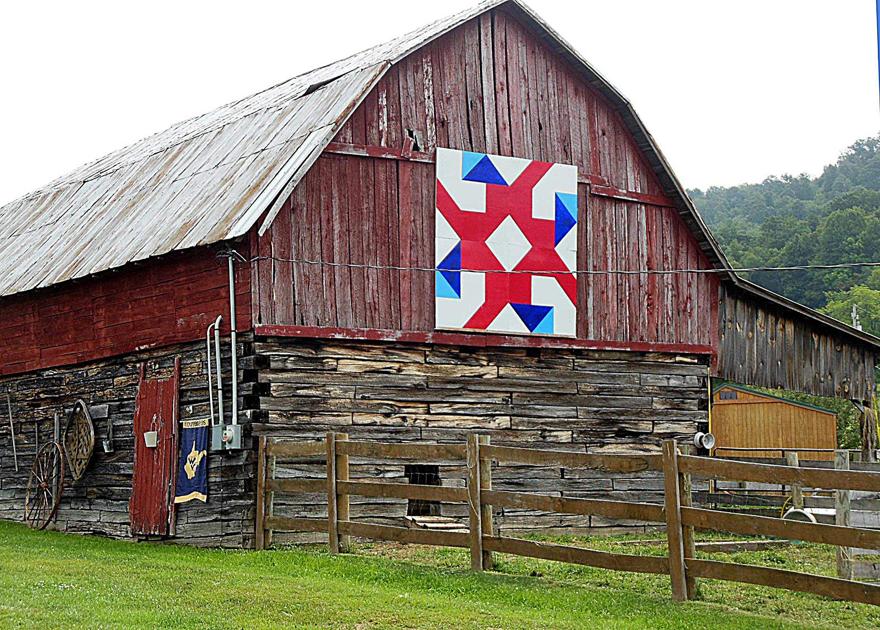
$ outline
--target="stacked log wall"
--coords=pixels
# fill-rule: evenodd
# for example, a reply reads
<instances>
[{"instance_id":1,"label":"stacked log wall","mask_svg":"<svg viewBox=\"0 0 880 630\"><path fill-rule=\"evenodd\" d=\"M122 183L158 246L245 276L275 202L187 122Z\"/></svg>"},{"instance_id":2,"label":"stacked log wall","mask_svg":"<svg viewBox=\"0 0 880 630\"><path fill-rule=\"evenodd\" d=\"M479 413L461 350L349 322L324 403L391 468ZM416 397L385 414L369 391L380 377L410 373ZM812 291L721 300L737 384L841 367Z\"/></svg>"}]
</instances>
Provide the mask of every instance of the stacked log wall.
<instances>
[{"instance_id":1,"label":"stacked log wall","mask_svg":"<svg viewBox=\"0 0 880 630\"><path fill-rule=\"evenodd\" d=\"M452 347L435 345L258 337L255 346L260 395L253 427L255 434L309 440L323 439L327 431L345 432L354 440L463 443L470 431L488 434L493 444L597 453L658 452L663 439L688 439L707 418L708 356L575 350ZM661 473L612 474L607 472L527 466L494 466L492 488L543 493L558 496L608 498L662 503L663 482ZM596 517L557 515L509 509L496 515L501 531L554 531L558 533L642 531L655 525L632 522L619 523ZM351 497L353 518L399 525L406 513L406 500ZM284 516L326 517L325 495L279 495L275 497L274 514ZM351 458L351 478L381 477L406 483L403 462L373 461ZM324 464L279 462L276 471L279 477L323 477ZM468 473L461 464L440 464L442 484L463 487ZM443 515L466 521L465 505L443 504ZM311 534L290 538L312 541L321 537Z\"/></svg>"},{"instance_id":2,"label":"stacked log wall","mask_svg":"<svg viewBox=\"0 0 880 630\"><path fill-rule=\"evenodd\" d=\"M68 472L59 511L49 528L70 532L99 534L119 538L130 538L128 502L131 496L134 446L133 421L139 378L139 365L144 362L147 378L166 378L172 374L175 357L180 357L180 420L193 420L209 417L205 344L195 343L128 355L67 368L56 368L0 379L0 393L3 411L0 426L0 519L22 521L26 481L35 454L36 429L38 425L40 445L52 440L55 411L61 412L61 431L65 427L66 415L78 398L86 401L92 412L96 435L95 452L81 480L73 481ZM246 404L255 388L250 356L251 341L245 336L238 342L241 370L239 392L245 449L223 455L210 452L208 456L208 503L194 501L177 506L176 523L170 541L206 546L245 547L252 545L255 483L255 453L252 449ZM8 390L11 400L20 472L15 471L9 431L5 395ZM229 344L224 340L222 358L226 396L225 409L228 417L230 406ZM100 442L107 434L109 423L113 425L113 454L104 453Z\"/></svg>"}]
</instances>

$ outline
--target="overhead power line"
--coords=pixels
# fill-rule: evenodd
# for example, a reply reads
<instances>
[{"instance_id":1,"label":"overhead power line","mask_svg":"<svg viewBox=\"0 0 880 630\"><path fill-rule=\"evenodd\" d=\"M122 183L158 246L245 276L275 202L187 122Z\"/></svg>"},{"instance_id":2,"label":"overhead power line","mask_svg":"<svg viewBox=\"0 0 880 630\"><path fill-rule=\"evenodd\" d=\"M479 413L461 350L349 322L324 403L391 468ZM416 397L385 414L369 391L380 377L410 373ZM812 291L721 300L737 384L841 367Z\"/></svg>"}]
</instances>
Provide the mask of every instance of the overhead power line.
<instances>
[{"instance_id":1,"label":"overhead power line","mask_svg":"<svg viewBox=\"0 0 880 630\"><path fill-rule=\"evenodd\" d=\"M732 268L635 269L557 271L544 271L489 269L443 269L435 267L427 267L327 261L301 258L286 258L262 255L250 258L251 263L266 260L294 264L369 270L384 270L414 272L434 272L438 271L472 273L489 273L522 274L551 276L558 275L665 275L688 274L724 274L732 271L736 273L769 272L814 271L880 267L880 261L848 263L783 266L767 266Z\"/></svg>"}]
</instances>

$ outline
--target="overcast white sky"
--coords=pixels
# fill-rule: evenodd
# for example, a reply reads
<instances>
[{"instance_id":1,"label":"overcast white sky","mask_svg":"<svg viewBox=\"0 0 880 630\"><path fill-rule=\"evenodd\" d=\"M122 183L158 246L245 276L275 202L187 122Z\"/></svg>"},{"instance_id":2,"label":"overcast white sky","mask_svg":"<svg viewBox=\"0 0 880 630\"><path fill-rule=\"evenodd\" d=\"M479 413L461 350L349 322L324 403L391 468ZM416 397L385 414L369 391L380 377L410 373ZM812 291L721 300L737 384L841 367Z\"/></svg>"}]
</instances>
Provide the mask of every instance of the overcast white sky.
<instances>
[{"instance_id":1,"label":"overcast white sky","mask_svg":"<svg viewBox=\"0 0 880 630\"><path fill-rule=\"evenodd\" d=\"M292 2L205 0L130 2L44 2L3 3L0 16L0 203L5 203L94 158L185 119L474 4L468 0L426 3L403 0ZM760 181L769 174L806 172L815 175L853 141L879 131L875 6L873 0L533 0L529 4L566 38L633 103L687 188Z\"/></svg>"}]
</instances>

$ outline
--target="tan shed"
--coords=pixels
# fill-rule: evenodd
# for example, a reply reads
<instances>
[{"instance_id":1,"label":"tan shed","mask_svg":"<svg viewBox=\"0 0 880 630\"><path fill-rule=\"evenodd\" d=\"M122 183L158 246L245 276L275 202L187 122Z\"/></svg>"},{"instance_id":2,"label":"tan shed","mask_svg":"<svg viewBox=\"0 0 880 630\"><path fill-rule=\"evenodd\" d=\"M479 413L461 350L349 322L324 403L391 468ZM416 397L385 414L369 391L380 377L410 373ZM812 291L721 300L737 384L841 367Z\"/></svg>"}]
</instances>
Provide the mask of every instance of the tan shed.
<instances>
[{"instance_id":1,"label":"tan shed","mask_svg":"<svg viewBox=\"0 0 880 630\"><path fill-rule=\"evenodd\" d=\"M723 383L713 389L710 432L716 436L715 454L722 456L754 457L759 458L778 458L783 456L783 451L798 451L799 459L833 460L833 450L837 447L836 412L731 383Z\"/></svg>"}]
</instances>

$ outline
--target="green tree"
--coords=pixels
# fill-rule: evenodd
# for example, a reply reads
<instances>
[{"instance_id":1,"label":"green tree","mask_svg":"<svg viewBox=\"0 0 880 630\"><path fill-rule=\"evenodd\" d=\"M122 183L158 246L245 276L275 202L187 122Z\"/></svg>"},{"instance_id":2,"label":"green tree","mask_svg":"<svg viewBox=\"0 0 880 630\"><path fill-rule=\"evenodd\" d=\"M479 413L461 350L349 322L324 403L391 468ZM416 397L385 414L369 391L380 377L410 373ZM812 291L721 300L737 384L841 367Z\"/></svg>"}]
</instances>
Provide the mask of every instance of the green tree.
<instances>
[{"instance_id":1,"label":"green tree","mask_svg":"<svg viewBox=\"0 0 880 630\"><path fill-rule=\"evenodd\" d=\"M863 330L876 336L880 336L880 290L861 285L857 285L845 291L833 292L829 294L829 300L826 306L819 310L824 313L847 324L851 323L852 306L856 306Z\"/></svg>"}]
</instances>

